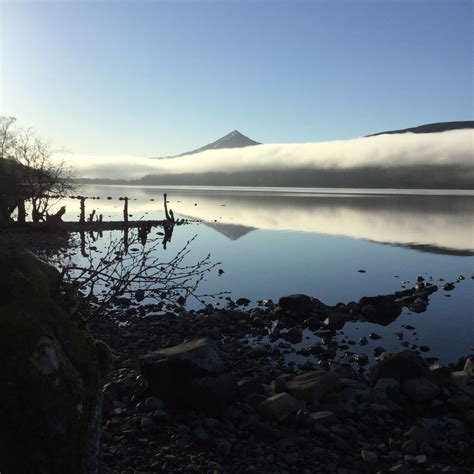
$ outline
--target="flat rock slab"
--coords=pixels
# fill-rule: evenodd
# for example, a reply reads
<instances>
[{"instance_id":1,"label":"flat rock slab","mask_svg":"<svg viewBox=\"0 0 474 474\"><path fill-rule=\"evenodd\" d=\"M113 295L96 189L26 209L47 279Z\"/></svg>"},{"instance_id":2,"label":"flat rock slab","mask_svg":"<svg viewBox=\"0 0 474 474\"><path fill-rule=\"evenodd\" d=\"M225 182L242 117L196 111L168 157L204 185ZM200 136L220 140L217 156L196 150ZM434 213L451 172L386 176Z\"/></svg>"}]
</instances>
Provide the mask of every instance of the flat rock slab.
<instances>
[{"instance_id":1,"label":"flat rock slab","mask_svg":"<svg viewBox=\"0 0 474 474\"><path fill-rule=\"evenodd\" d=\"M159 350L146 354L140 358L140 368L146 371L150 369L155 370L160 367L165 368L172 366L181 370L197 375L204 375L217 374L223 371L224 366L223 362L211 342L205 338L194 340L168 348Z\"/></svg>"},{"instance_id":2,"label":"flat rock slab","mask_svg":"<svg viewBox=\"0 0 474 474\"><path fill-rule=\"evenodd\" d=\"M319 370L299 375L287 383L288 392L295 397L299 399L304 400L310 403L317 403L325 396L329 393L336 391L340 386L340 379L338 375L332 372L323 370Z\"/></svg>"}]
</instances>

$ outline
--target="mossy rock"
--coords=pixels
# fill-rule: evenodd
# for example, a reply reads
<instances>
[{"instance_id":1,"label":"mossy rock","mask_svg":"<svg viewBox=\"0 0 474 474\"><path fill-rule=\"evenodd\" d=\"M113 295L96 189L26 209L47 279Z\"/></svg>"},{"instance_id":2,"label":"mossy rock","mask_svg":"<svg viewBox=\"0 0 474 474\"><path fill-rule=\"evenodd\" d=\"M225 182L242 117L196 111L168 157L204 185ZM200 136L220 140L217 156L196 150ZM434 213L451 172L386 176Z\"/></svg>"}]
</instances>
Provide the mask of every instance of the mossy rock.
<instances>
[{"instance_id":1,"label":"mossy rock","mask_svg":"<svg viewBox=\"0 0 474 474\"><path fill-rule=\"evenodd\" d=\"M0 359L2 363L2 375L0 384L0 472L70 473L97 472L99 465L102 389L111 364L111 354L107 346L93 338L79 320L73 318L59 287L60 277L58 270L27 252L4 258L0 263L2 270L0 277Z\"/></svg>"}]
</instances>

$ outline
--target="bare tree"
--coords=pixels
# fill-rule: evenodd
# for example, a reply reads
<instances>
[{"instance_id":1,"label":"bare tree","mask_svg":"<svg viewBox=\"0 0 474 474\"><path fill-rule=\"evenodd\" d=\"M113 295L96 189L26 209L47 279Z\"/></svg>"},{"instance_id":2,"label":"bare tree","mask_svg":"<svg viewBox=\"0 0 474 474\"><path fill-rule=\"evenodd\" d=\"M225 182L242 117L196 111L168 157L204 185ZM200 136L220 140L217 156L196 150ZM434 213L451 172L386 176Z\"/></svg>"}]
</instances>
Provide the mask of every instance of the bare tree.
<instances>
[{"instance_id":1,"label":"bare tree","mask_svg":"<svg viewBox=\"0 0 474 474\"><path fill-rule=\"evenodd\" d=\"M16 136L14 129L14 127L16 120L14 117L0 117L0 159L7 159L13 148L14 148Z\"/></svg>"},{"instance_id":2,"label":"bare tree","mask_svg":"<svg viewBox=\"0 0 474 474\"><path fill-rule=\"evenodd\" d=\"M39 222L44 219L53 203L69 194L73 189L72 170L58 152L52 148L50 141L37 137L31 129L16 128L14 118L4 117L0 121L0 150L2 154L2 167L0 171L0 178L7 186L0 196L0 207L2 194L4 199L3 214L8 218L14 208L18 206L18 216L20 221L24 221L26 216L25 207L25 200L31 203L32 222Z\"/></svg>"}]
</instances>

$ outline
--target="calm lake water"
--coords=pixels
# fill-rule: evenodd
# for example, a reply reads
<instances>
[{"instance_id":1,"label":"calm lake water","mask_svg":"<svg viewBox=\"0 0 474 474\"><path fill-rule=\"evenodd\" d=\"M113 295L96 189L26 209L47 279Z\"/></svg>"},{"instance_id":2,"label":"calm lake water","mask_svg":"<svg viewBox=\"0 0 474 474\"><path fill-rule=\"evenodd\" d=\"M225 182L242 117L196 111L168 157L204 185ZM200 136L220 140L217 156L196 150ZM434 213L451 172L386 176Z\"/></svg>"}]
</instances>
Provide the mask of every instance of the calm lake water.
<instances>
[{"instance_id":1,"label":"calm lake water","mask_svg":"<svg viewBox=\"0 0 474 474\"><path fill-rule=\"evenodd\" d=\"M121 220L123 204L118 197L129 196L129 212L133 219L160 219L164 217L162 192L168 192L169 206L176 216L196 219L201 222L175 228L172 239L165 250L161 249L164 261L181 249L188 239L197 235L188 258L196 261L211 252L212 261L221 262L222 276L215 269L202 283L200 290L204 293L230 292L232 298L245 297L255 301L269 298L275 300L286 294L303 293L313 296L328 304L355 301L362 297L389 293L413 286L418 274L438 284L438 278L455 282L461 274L466 279L456 283L453 292L441 290L431 296L427 312L415 314L405 310L399 318L388 326L365 323L350 323L344 327L345 336L355 340L372 332L382 335L383 339L370 344L363 350L369 353L374 346L382 346L389 350L401 350L400 342L394 332L403 331L405 340L411 343L428 345L432 350L426 354L448 362L474 349L474 281L471 277L474 271L474 192L373 190L222 188L181 188L114 186L83 186L80 191L83 195L101 197L86 202L86 214L94 209L107 220ZM66 220L75 220L79 212L78 200L68 200ZM98 253L111 234L106 232L97 242ZM416 335L402 328L407 324L416 327ZM213 300L215 305L225 306L226 300ZM307 334L308 339L302 344L308 346L314 336Z\"/></svg>"}]
</instances>

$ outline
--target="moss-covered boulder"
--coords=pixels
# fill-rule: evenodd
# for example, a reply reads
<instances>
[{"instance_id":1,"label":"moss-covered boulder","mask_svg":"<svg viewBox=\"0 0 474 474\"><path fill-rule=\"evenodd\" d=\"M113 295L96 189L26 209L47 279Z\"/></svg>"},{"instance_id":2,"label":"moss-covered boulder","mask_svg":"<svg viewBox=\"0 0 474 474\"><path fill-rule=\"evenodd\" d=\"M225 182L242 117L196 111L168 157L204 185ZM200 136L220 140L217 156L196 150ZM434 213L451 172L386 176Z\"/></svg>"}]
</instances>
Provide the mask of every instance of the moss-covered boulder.
<instances>
[{"instance_id":1,"label":"moss-covered boulder","mask_svg":"<svg viewBox=\"0 0 474 474\"><path fill-rule=\"evenodd\" d=\"M17 473L91 473L99 471L102 398L102 388L111 364L111 356L108 347L91 336L81 322L72 316L69 304L59 289L60 276L57 270L28 252L0 258L0 429L0 472Z\"/></svg>"}]
</instances>

